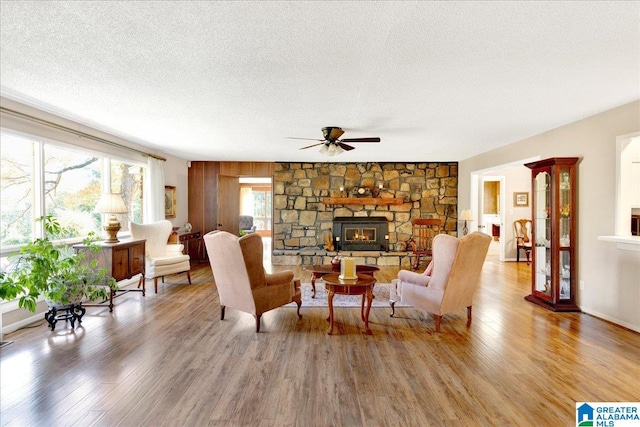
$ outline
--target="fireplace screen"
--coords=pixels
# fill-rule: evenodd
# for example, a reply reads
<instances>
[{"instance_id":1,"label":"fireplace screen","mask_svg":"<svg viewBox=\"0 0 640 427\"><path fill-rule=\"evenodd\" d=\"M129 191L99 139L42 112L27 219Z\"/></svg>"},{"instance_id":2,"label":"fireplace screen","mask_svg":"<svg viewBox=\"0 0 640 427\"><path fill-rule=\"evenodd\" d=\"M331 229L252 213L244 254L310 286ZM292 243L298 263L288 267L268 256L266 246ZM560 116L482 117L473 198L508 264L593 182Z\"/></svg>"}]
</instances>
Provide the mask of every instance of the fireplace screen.
<instances>
[{"instance_id":1,"label":"fireplace screen","mask_svg":"<svg viewBox=\"0 0 640 427\"><path fill-rule=\"evenodd\" d=\"M377 239L376 232L376 228L358 228L346 227L344 231L345 237L346 242L370 242L375 243Z\"/></svg>"}]
</instances>

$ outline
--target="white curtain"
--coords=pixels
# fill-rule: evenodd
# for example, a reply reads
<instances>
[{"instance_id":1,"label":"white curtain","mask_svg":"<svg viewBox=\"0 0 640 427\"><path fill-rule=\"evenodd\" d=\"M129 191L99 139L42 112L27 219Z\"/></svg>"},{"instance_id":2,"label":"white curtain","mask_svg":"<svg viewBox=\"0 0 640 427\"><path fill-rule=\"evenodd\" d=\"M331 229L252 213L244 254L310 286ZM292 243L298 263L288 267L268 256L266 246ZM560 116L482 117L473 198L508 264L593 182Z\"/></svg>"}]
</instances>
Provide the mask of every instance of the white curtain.
<instances>
[{"instance_id":1,"label":"white curtain","mask_svg":"<svg viewBox=\"0 0 640 427\"><path fill-rule=\"evenodd\" d=\"M147 164L147 178L145 182L144 195L145 206L144 215L144 222L149 223L165 219L164 199L165 197L164 161L152 157L148 157Z\"/></svg>"}]
</instances>

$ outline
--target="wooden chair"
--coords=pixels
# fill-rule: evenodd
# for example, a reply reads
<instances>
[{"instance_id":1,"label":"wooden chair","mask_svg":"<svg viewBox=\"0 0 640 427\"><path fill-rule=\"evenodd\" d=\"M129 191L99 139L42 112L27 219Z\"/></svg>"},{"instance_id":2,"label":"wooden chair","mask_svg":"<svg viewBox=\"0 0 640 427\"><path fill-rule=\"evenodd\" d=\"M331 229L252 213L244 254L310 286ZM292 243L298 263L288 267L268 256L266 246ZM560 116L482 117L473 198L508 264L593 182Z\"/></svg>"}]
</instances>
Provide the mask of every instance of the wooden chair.
<instances>
[{"instance_id":1,"label":"wooden chair","mask_svg":"<svg viewBox=\"0 0 640 427\"><path fill-rule=\"evenodd\" d=\"M514 237L516 242L517 252L517 263L520 259L520 251L524 250L526 257L528 266L530 263L530 254L532 249L531 234L532 221L528 219L519 219L514 221Z\"/></svg>"},{"instance_id":2,"label":"wooden chair","mask_svg":"<svg viewBox=\"0 0 640 427\"><path fill-rule=\"evenodd\" d=\"M412 220L412 236L407 242L407 250L412 253L413 261L412 265L413 269L417 269L419 266L421 258L432 258L432 246L433 238L441 232L442 223L440 219L430 218L417 218Z\"/></svg>"}]
</instances>

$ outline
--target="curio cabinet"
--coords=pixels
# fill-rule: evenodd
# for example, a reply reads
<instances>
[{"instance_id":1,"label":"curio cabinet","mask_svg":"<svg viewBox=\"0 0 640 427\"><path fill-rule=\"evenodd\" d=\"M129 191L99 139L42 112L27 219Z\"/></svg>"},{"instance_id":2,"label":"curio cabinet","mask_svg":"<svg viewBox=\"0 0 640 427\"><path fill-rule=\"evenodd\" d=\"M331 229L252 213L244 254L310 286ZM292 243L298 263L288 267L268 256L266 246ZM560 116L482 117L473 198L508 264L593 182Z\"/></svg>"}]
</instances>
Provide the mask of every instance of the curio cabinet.
<instances>
[{"instance_id":1,"label":"curio cabinet","mask_svg":"<svg viewBox=\"0 0 640 427\"><path fill-rule=\"evenodd\" d=\"M526 164L532 171L532 236L533 240L532 263L532 291L525 299L554 311L581 311L576 304L576 262L577 258L576 225L577 208L576 199L576 168L579 158L570 157L551 158Z\"/></svg>"}]
</instances>

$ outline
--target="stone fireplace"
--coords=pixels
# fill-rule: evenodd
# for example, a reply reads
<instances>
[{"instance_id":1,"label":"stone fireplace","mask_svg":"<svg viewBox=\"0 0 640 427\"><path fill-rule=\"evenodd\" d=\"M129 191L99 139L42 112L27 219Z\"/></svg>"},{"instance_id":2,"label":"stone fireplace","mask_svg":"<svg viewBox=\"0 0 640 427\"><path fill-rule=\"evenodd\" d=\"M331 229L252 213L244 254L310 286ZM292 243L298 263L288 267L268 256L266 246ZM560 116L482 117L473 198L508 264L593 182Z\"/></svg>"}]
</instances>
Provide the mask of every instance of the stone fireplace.
<instances>
[{"instance_id":1,"label":"stone fireplace","mask_svg":"<svg viewBox=\"0 0 640 427\"><path fill-rule=\"evenodd\" d=\"M273 180L273 244L272 261L274 265L301 265L328 264L334 256L352 256L360 264L395 265L410 266L410 260L405 248L412 231L411 219L420 217L441 219L445 232L455 235L457 227L457 162L407 163L276 163ZM344 224L345 218L355 223ZM337 246L336 236L341 238Z\"/></svg>"},{"instance_id":2,"label":"stone fireplace","mask_svg":"<svg viewBox=\"0 0 640 427\"><path fill-rule=\"evenodd\" d=\"M386 217L335 217L333 221L333 228L334 240L337 250L352 251L386 251L388 248L388 222Z\"/></svg>"}]
</instances>

